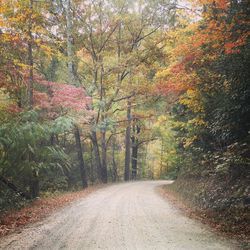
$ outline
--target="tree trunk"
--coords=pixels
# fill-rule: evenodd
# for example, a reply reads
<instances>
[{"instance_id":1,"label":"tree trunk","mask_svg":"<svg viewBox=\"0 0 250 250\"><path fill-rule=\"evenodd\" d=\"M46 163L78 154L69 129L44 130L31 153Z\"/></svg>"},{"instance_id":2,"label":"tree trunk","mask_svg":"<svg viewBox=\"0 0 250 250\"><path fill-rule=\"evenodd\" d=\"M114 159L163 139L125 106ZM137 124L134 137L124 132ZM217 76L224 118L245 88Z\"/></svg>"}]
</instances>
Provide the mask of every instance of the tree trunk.
<instances>
[{"instance_id":1,"label":"tree trunk","mask_svg":"<svg viewBox=\"0 0 250 250\"><path fill-rule=\"evenodd\" d=\"M95 156L95 158L97 169L98 180L101 181L102 181L102 166L100 154L97 138L96 132L94 131L92 131L91 135L92 145L93 143L93 148Z\"/></svg>"},{"instance_id":2,"label":"tree trunk","mask_svg":"<svg viewBox=\"0 0 250 250\"><path fill-rule=\"evenodd\" d=\"M134 144L132 147L132 179L135 180L137 179L137 167L138 151L138 145L136 141L136 139L134 143L133 142L132 140L132 144Z\"/></svg>"},{"instance_id":3,"label":"tree trunk","mask_svg":"<svg viewBox=\"0 0 250 250\"><path fill-rule=\"evenodd\" d=\"M124 179L125 181L129 181L130 177L130 165L131 151L130 153L131 145L131 137L130 139L131 131L131 102L132 101L128 100L127 107L127 118L128 124L126 129L125 144L125 162L124 175Z\"/></svg>"},{"instance_id":4,"label":"tree trunk","mask_svg":"<svg viewBox=\"0 0 250 250\"><path fill-rule=\"evenodd\" d=\"M93 185L95 181L94 171L93 156L93 148L91 144L90 155L91 153L90 158L90 180Z\"/></svg>"},{"instance_id":5,"label":"tree trunk","mask_svg":"<svg viewBox=\"0 0 250 250\"><path fill-rule=\"evenodd\" d=\"M88 186L86 172L83 156L82 147L80 138L80 134L79 130L77 126L75 126L75 138L77 154L78 154L79 167L81 175L82 184L83 188L87 188Z\"/></svg>"},{"instance_id":6,"label":"tree trunk","mask_svg":"<svg viewBox=\"0 0 250 250\"><path fill-rule=\"evenodd\" d=\"M107 153L106 136L106 131L102 131L102 138L101 142L102 150L102 172L101 170L102 181L103 183L107 183L108 179L107 172Z\"/></svg>"},{"instance_id":7,"label":"tree trunk","mask_svg":"<svg viewBox=\"0 0 250 250\"><path fill-rule=\"evenodd\" d=\"M33 199L39 197L40 190L39 183L39 178L38 173L35 169L34 171L33 169L32 174L30 185L30 188L31 196Z\"/></svg>"},{"instance_id":8,"label":"tree trunk","mask_svg":"<svg viewBox=\"0 0 250 250\"><path fill-rule=\"evenodd\" d=\"M67 61L68 71L68 82L73 85L77 85L77 81L74 72L74 57L73 59L74 54L73 47L72 26L72 19L71 4L71 0L66 0L66 23L67 43L67 55L68 63ZM81 176L83 189L84 188L88 187L86 171L83 157L82 153L82 148L79 129L75 124L75 130L74 132L75 136L76 148L78 156L79 165Z\"/></svg>"},{"instance_id":9,"label":"tree trunk","mask_svg":"<svg viewBox=\"0 0 250 250\"><path fill-rule=\"evenodd\" d=\"M115 138L113 138L112 143L112 181L115 182L117 181L117 176L118 178L117 173L117 165L115 159Z\"/></svg>"},{"instance_id":10,"label":"tree trunk","mask_svg":"<svg viewBox=\"0 0 250 250\"><path fill-rule=\"evenodd\" d=\"M140 132L140 128L138 124L134 124L133 127L133 135L131 139L132 141L132 179L135 180L137 179L137 168L138 154L138 150L139 146L138 141L138 136ZM136 120L135 121L136 123Z\"/></svg>"}]
</instances>

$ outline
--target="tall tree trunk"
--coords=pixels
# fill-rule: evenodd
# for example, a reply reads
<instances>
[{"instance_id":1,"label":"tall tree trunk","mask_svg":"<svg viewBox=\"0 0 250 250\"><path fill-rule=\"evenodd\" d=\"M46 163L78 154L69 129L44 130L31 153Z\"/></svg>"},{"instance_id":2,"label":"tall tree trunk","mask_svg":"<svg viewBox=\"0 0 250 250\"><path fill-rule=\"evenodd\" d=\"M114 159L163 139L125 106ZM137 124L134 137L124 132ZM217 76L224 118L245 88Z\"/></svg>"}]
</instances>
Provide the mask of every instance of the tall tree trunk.
<instances>
[{"instance_id":1,"label":"tall tree trunk","mask_svg":"<svg viewBox=\"0 0 250 250\"><path fill-rule=\"evenodd\" d=\"M115 182L117 181L117 176L118 178L117 171L117 166L115 158L115 153L116 147L114 146L116 146L115 142L115 138L113 138L112 141L112 181Z\"/></svg>"},{"instance_id":2,"label":"tall tree trunk","mask_svg":"<svg viewBox=\"0 0 250 250\"><path fill-rule=\"evenodd\" d=\"M72 17L71 4L71 0L66 0L66 23L67 43L67 55L68 63L67 61L68 69L68 80L70 84L74 85L78 84L74 73L74 57L73 59L74 54L73 47L72 26ZM87 178L85 166L83 157L82 153L82 146L81 142L79 129L77 125L75 125L75 130L74 132L75 136L76 148L78 156L79 166L80 171L81 175L82 183L83 188L86 188L88 186L87 182Z\"/></svg>"},{"instance_id":3,"label":"tall tree trunk","mask_svg":"<svg viewBox=\"0 0 250 250\"><path fill-rule=\"evenodd\" d=\"M90 180L93 185L95 181L94 171L93 156L93 148L91 144L90 153Z\"/></svg>"},{"instance_id":4,"label":"tall tree trunk","mask_svg":"<svg viewBox=\"0 0 250 250\"><path fill-rule=\"evenodd\" d=\"M125 142L125 160L124 175L124 179L125 181L129 181L130 177L130 167L131 149L131 137L130 139L131 133L131 102L132 101L128 100L127 105L127 120L128 124L126 129Z\"/></svg>"},{"instance_id":5,"label":"tall tree trunk","mask_svg":"<svg viewBox=\"0 0 250 250\"><path fill-rule=\"evenodd\" d=\"M134 124L133 127L133 135L131 139L132 143L132 179L135 180L137 179L137 169L138 153L139 146L138 141L138 136L140 132L140 128L138 124ZM136 123L136 118L135 121Z\"/></svg>"},{"instance_id":6,"label":"tall tree trunk","mask_svg":"<svg viewBox=\"0 0 250 250\"><path fill-rule=\"evenodd\" d=\"M137 179L137 167L138 151L138 144L136 138L133 143L133 139L132 142L132 179L135 180Z\"/></svg>"},{"instance_id":7,"label":"tall tree trunk","mask_svg":"<svg viewBox=\"0 0 250 250\"><path fill-rule=\"evenodd\" d=\"M100 154L99 147L97 139L97 136L95 131L92 131L91 136L92 143L95 156L95 158L97 169L98 180L101 181L102 181L102 166Z\"/></svg>"},{"instance_id":8,"label":"tall tree trunk","mask_svg":"<svg viewBox=\"0 0 250 250\"><path fill-rule=\"evenodd\" d=\"M147 159L148 155L148 144L146 144L145 149L144 160L144 164L142 166L142 178L147 178L149 177L148 172L149 172L148 169L148 163L147 165L148 161Z\"/></svg>"},{"instance_id":9,"label":"tall tree trunk","mask_svg":"<svg viewBox=\"0 0 250 250\"><path fill-rule=\"evenodd\" d=\"M107 153L106 136L106 131L102 131L101 133L102 137L101 140L102 156L102 169L101 173L102 177L102 181L103 183L107 183L108 179L107 172Z\"/></svg>"},{"instance_id":10,"label":"tall tree trunk","mask_svg":"<svg viewBox=\"0 0 250 250\"><path fill-rule=\"evenodd\" d=\"M30 14L28 22L28 54L29 74L29 79L27 89L28 109L32 111L33 105L33 95L34 75L34 68L33 49L33 42L32 25L33 5L33 0L29 0L29 6ZM34 170L33 170L31 175L30 184L30 189L32 198L35 198L39 196L39 183L38 172ZM32 156L28 154L28 160L31 161Z\"/></svg>"},{"instance_id":11,"label":"tall tree trunk","mask_svg":"<svg viewBox=\"0 0 250 250\"><path fill-rule=\"evenodd\" d=\"M83 153L82 146L80 138L80 132L77 126L75 126L75 138L77 154L78 155L79 167L81 176L82 184L83 188L87 188L88 187L86 171L83 157Z\"/></svg>"}]
</instances>

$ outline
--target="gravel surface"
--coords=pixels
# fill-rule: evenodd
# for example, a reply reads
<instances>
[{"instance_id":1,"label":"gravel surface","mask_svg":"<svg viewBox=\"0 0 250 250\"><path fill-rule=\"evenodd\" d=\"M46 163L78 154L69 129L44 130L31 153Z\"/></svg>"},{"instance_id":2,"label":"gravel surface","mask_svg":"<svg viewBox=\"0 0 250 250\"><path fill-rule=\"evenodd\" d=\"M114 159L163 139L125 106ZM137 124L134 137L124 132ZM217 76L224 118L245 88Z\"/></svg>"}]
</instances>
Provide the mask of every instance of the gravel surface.
<instances>
[{"instance_id":1,"label":"gravel surface","mask_svg":"<svg viewBox=\"0 0 250 250\"><path fill-rule=\"evenodd\" d=\"M221 238L209 230L206 226L186 217L158 194L156 191L157 186L170 183L167 181L149 181L145 182L137 182L113 185L100 190L60 210L41 222L29 226L16 233L0 239L0 249L23 249L68 249L73 250L96 249L123 250L121 249L134 250L166 250L171 249L182 250L204 250L209 249L213 250L236 249L233 243Z\"/></svg>"}]
</instances>

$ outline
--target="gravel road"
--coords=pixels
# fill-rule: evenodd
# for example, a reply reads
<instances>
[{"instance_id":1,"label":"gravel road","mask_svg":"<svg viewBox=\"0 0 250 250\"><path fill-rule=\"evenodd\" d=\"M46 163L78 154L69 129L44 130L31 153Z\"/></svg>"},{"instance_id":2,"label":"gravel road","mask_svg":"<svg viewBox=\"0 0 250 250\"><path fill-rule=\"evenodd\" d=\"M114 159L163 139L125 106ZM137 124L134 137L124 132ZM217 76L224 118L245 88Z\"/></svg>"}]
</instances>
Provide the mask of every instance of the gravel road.
<instances>
[{"instance_id":1,"label":"gravel road","mask_svg":"<svg viewBox=\"0 0 250 250\"><path fill-rule=\"evenodd\" d=\"M60 210L41 222L28 226L18 233L13 234L3 238L0 241L0 249L47 249L68 249L73 250L77 249L82 250L86 249L133 250L166 250L170 249L181 250L204 250L209 249L213 250L236 249L232 244L213 233L205 226L193 220L186 217L158 194L155 189L158 185L168 184L168 181L149 181L145 182L137 182L113 185L100 190Z\"/></svg>"}]
</instances>

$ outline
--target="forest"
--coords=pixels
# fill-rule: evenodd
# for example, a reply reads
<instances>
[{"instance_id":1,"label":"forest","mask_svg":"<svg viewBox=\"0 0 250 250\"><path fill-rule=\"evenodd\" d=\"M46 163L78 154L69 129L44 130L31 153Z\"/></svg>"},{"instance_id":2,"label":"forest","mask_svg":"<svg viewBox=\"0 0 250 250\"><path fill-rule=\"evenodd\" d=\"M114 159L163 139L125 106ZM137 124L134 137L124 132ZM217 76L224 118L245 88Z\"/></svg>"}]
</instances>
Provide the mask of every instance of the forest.
<instances>
[{"instance_id":1,"label":"forest","mask_svg":"<svg viewBox=\"0 0 250 250\"><path fill-rule=\"evenodd\" d=\"M175 179L174 189L191 199L200 206L223 211L226 207L230 213L243 215L249 209L250 119L250 4L248 0L196 0L192 1L158 0L0 0L0 213L21 206L28 201L46 194L76 190L94 185L113 182L160 179Z\"/></svg>"}]
</instances>

